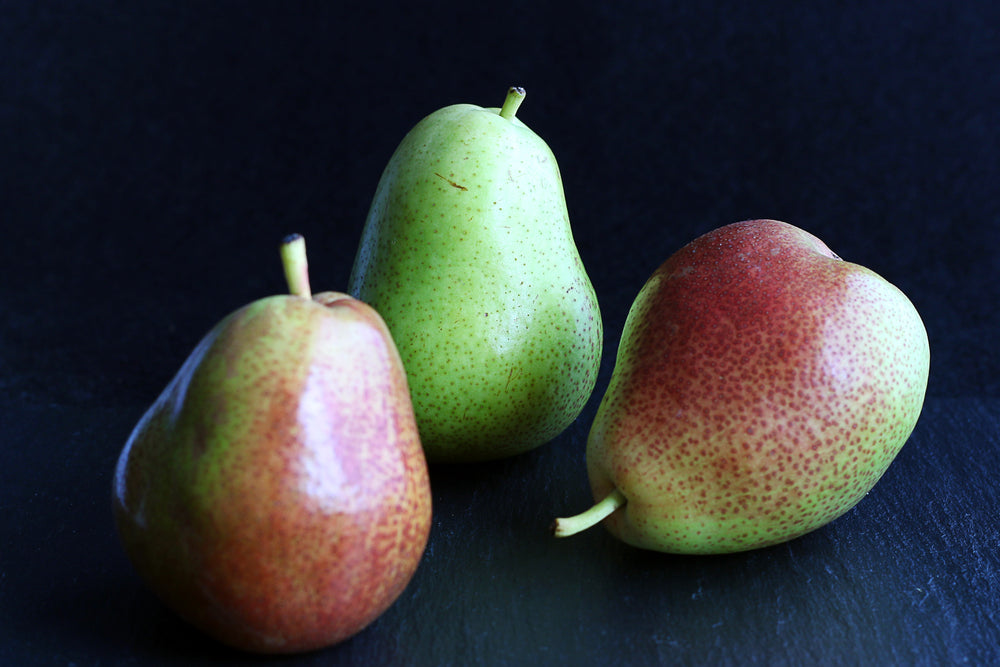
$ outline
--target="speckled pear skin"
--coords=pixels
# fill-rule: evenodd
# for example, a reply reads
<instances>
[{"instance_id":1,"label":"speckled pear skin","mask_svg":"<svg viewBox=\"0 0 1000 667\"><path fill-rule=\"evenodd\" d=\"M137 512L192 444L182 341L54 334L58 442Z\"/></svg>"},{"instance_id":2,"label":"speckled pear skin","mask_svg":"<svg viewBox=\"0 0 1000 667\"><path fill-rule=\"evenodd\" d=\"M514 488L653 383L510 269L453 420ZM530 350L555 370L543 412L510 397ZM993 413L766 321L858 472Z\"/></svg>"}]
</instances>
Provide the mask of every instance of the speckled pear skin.
<instances>
[{"instance_id":1,"label":"speckled pear skin","mask_svg":"<svg viewBox=\"0 0 1000 667\"><path fill-rule=\"evenodd\" d=\"M308 299L291 295L261 299L231 314L206 335L132 433L118 461L113 482L113 510L121 540L134 566L154 592L181 616L226 644L259 653L295 653L332 645L360 631L391 605L411 580L425 547L430 527L431 501L426 462L420 445L402 365L387 330L374 310L346 295L327 292Z\"/></svg>"},{"instance_id":2,"label":"speckled pear skin","mask_svg":"<svg viewBox=\"0 0 1000 667\"><path fill-rule=\"evenodd\" d=\"M596 415L587 444L587 466L595 499L603 498L617 486L627 501L603 522L622 541L643 548L676 553L718 553L744 551L787 541L824 525L851 509L879 480L912 432L921 410L928 377L929 349L924 326L915 308L898 289L868 269L837 258L818 238L787 223L760 219L725 226L694 240L660 266L640 291L628 315L610 384Z\"/></svg>"},{"instance_id":3,"label":"speckled pear skin","mask_svg":"<svg viewBox=\"0 0 1000 667\"><path fill-rule=\"evenodd\" d=\"M421 438L429 461L453 462L498 459L527 451L552 440L576 419L595 387L604 334L596 296L574 243L557 162L545 142L515 117L506 119L494 109L462 104L442 108L422 120L406 135L385 168L371 206L349 282L349 293L375 307L386 321L397 344L408 375Z\"/></svg>"}]
</instances>

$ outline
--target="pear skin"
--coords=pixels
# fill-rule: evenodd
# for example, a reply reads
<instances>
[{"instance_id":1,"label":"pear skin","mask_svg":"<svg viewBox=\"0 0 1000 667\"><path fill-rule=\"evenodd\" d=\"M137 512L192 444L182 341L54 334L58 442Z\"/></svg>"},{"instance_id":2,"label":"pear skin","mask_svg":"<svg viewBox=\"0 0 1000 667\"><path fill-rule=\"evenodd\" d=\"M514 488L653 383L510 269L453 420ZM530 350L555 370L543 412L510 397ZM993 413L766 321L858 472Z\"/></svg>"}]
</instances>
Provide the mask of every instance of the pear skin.
<instances>
[{"instance_id":1,"label":"pear skin","mask_svg":"<svg viewBox=\"0 0 1000 667\"><path fill-rule=\"evenodd\" d=\"M420 121L403 139L386 166L373 199L349 281L349 293L374 307L384 318L398 346L408 376L423 445L430 460L451 462L496 459L530 450L553 439L575 420L594 390L604 336L596 296L573 239L558 164L547 144L514 115L525 93L514 87L500 109L458 103L439 110Z\"/></svg>"},{"instance_id":2,"label":"pear skin","mask_svg":"<svg viewBox=\"0 0 1000 667\"><path fill-rule=\"evenodd\" d=\"M819 528L847 512L876 484L912 433L920 413L928 379L930 346L921 318L905 294L869 269L841 260L816 237L789 224L771 220L753 220L722 227L689 243L658 268L640 291L627 317L611 381L591 427L587 448L587 469L597 505L580 516L555 520L556 535L567 536L600 521L618 538L637 547L673 553L719 553L745 551L787 541Z\"/></svg>"},{"instance_id":3,"label":"pear skin","mask_svg":"<svg viewBox=\"0 0 1000 667\"><path fill-rule=\"evenodd\" d=\"M295 294L260 299L230 314L206 335L131 434L114 471L113 508L121 543L140 576L172 610L220 641L243 650L262 653L299 653L335 644L365 628L401 594L417 568L430 532L431 502L427 467L419 440L404 371L388 331L375 310L345 294L326 292L310 298L303 257L289 273Z\"/></svg>"}]
</instances>

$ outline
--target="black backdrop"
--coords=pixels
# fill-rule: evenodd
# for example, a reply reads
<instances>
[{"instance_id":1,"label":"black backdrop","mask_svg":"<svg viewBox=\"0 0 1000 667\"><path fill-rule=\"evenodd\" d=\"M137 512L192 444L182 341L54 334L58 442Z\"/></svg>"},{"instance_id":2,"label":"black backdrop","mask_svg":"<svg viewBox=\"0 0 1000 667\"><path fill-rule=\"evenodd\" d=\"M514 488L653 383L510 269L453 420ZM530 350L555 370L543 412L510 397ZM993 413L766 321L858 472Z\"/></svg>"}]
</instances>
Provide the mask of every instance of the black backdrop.
<instances>
[{"instance_id":1,"label":"black backdrop","mask_svg":"<svg viewBox=\"0 0 1000 667\"><path fill-rule=\"evenodd\" d=\"M995 476L1000 464L997 246L1000 234L1000 4L989 2L657 2L349 3L1 2L0 6L0 541L0 663L23 665L269 664L219 647L175 619L142 587L118 546L110 517L110 471L128 432L205 331L235 307L284 288L276 247L283 234L298 230L308 240L314 288L343 289L379 173L400 138L423 115L454 101L498 106L509 84L529 91L518 115L547 141L560 162L576 240L601 302L607 341L598 389L579 420L564 434L536 452L494 464L432 469L436 519L419 573L399 601L369 629L341 646L279 664L880 664L996 663L1000 658L1000 538ZM679 246L716 226L756 216L783 219L815 233L843 258L869 266L905 291L925 318L933 365L925 409L912 438L882 481L854 511L820 531L785 545L729 557L677 557L636 551L597 529L563 542L547 536L548 520L590 503L582 451L631 300L653 269Z\"/></svg>"}]
</instances>

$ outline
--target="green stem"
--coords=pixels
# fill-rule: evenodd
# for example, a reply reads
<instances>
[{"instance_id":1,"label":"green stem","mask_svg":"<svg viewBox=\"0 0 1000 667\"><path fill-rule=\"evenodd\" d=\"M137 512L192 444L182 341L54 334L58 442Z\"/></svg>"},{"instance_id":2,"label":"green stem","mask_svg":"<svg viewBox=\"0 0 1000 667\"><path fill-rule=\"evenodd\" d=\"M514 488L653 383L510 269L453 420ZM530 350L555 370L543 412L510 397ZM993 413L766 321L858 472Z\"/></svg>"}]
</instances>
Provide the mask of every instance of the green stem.
<instances>
[{"instance_id":1,"label":"green stem","mask_svg":"<svg viewBox=\"0 0 1000 667\"><path fill-rule=\"evenodd\" d=\"M580 514L571 517L555 519L552 526L553 533L557 537L566 537L590 528L598 523L618 509L626 504L627 500L619 489L615 488L610 494L589 509Z\"/></svg>"},{"instance_id":2,"label":"green stem","mask_svg":"<svg viewBox=\"0 0 1000 667\"><path fill-rule=\"evenodd\" d=\"M312 297L309 278L307 258L304 238L299 234L291 234L283 239L280 249L280 253L286 280L291 294L308 299Z\"/></svg>"},{"instance_id":3,"label":"green stem","mask_svg":"<svg viewBox=\"0 0 1000 667\"><path fill-rule=\"evenodd\" d=\"M508 90L506 98L498 114L503 118L509 120L513 119L526 94L525 89L521 87L512 87Z\"/></svg>"}]
</instances>

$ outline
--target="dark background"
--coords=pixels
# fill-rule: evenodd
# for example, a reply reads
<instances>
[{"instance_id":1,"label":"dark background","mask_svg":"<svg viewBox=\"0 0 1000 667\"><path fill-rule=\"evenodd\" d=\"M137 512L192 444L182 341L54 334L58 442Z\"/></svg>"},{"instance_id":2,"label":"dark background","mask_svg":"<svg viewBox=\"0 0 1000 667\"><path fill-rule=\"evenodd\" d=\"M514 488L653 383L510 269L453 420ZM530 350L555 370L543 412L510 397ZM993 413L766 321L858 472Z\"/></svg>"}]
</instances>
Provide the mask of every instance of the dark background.
<instances>
[{"instance_id":1,"label":"dark background","mask_svg":"<svg viewBox=\"0 0 1000 667\"><path fill-rule=\"evenodd\" d=\"M601 303L607 342L597 390L578 422L536 452L498 463L432 470L436 519L419 573L397 603L368 630L338 647L273 663L286 665L399 664L995 664L1000 658L1000 547L996 476L1000 463L1000 375L997 246L1000 234L1000 4L991 2L672 2L324 3L9 2L0 5L0 663L15 665L272 664L222 648L176 620L143 588L118 546L110 515L110 471L132 427L204 333L230 310L284 288L276 244L289 231L307 236L314 288L345 289L359 233L381 170L406 130L432 110L458 101L497 107L512 83L529 91L518 116L547 141L560 162L576 241ZM675 249L713 227L756 216L783 219L815 233L841 256L874 269L907 293L925 319L933 362L924 412L912 438L878 486L849 515L786 545L733 556L681 557L635 551L599 529L559 542L545 532L552 517L590 504L583 454L587 430L608 379L627 308L649 274Z\"/></svg>"}]
</instances>

